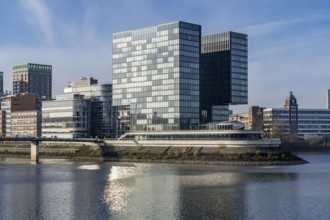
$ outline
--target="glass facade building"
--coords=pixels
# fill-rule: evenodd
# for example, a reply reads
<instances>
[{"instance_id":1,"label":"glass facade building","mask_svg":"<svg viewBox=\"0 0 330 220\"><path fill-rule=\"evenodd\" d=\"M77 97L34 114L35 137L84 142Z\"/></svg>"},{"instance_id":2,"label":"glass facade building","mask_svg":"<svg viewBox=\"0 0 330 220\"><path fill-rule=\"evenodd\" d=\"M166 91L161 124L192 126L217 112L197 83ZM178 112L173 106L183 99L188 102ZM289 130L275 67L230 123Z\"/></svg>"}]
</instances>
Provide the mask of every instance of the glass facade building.
<instances>
[{"instance_id":1,"label":"glass facade building","mask_svg":"<svg viewBox=\"0 0 330 220\"><path fill-rule=\"evenodd\" d=\"M40 98L45 99L52 99L52 65L47 65L28 63L29 64L15 65L13 68L13 94L29 93L33 93L38 94Z\"/></svg>"},{"instance_id":2,"label":"glass facade building","mask_svg":"<svg viewBox=\"0 0 330 220\"><path fill-rule=\"evenodd\" d=\"M98 80L91 77L82 77L81 79L73 82L67 87L63 90L65 94L79 94L84 95L85 99L89 99L91 103L91 137L115 137L116 133L116 122L115 117L114 110L112 106L112 84L98 84Z\"/></svg>"},{"instance_id":3,"label":"glass facade building","mask_svg":"<svg viewBox=\"0 0 330 220\"><path fill-rule=\"evenodd\" d=\"M90 137L91 133L91 105L90 100L84 98L84 95L76 94L65 94L56 96L56 100L42 102L42 136L45 137L73 138L81 138Z\"/></svg>"},{"instance_id":4,"label":"glass facade building","mask_svg":"<svg viewBox=\"0 0 330 220\"><path fill-rule=\"evenodd\" d=\"M199 124L199 86L200 62L201 26L194 24L179 21L136 30L117 33L113 34L113 50L112 54L113 76L113 105L117 107L117 112L118 126L122 131L127 130L174 130L197 129Z\"/></svg>"},{"instance_id":5,"label":"glass facade building","mask_svg":"<svg viewBox=\"0 0 330 220\"><path fill-rule=\"evenodd\" d=\"M201 122L203 123L212 122L224 119L226 116L228 120L228 113L225 113L226 105L244 104L248 104L248 40L247 35L233 32L226 32L203 36L202 38L201 51L201 63L200 86L201 110ZM222 109L223 115L219 117L219 109Z\"/></svg>"},{"instance_id":6,"label":"glass facade building","mask_svg":"<svg viewBox=\"0 0 330 220\"><path fill-rule=\"evenodd\" d=\"M6 98L6 99L1 98L1 135L4 137L10 137L11 133L11 111L12 113L11 106L11 100L10 98Z\"/></svg>"}]
</instances>

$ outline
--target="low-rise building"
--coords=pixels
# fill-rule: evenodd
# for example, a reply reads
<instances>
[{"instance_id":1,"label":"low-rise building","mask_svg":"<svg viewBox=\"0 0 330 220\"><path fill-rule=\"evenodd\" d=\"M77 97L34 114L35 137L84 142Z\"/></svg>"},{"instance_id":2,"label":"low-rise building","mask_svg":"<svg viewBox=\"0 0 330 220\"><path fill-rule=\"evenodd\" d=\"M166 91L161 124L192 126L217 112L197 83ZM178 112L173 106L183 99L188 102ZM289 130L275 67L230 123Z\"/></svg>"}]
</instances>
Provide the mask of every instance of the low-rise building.
<instances>
[{"instance_id":1,"label":"low-rise building","mask_svg":"<svg viewBox=\"0 0 330 220\"><path fill-rule=\"evenodd\" d=\"M58 95L55 100L47 101L42 101L42 136L45 137L74 138L83 138L91 136L91 103L89 99L85 99L84 95L69 93L71 94Z\"/></svg>"},{"instance_id":2,"label":"low-rise building","mask_svg":"<svg viewBox=\"0 0 330 220\"><path fill-rule=\"evenodd\" d=\"M24 93L23 94L11 95L4 96L0 98L1 104L1 123L0 132L1 136L10 137L18 136L31 137L35 137L40 136L40 129L41 125L40 120L26 120L24 125L26 129L29 127L35 130L28 132L22 132L25 128L23 130L22 126L15 126L21 122L16 121L13 125L12 116L16 120L20 113L25 112L29 112L29 117L33 115L37 118L40 118L39 105L39 100L38 95L34 94Z\"/></svg>"},{"instance_id":3,"label":"low-rise building","mask_svg":"<svg viewBox=\"0 0 330 220\"><path fill-rule=\"evenodd\" d=\"M14 137L40 137L41 135L41 112L39 111L36 110L32 111L20 111L12 112L11 115L11 136Z\"/></svg>"},{"instance_id":4,"label":"low-rise building","mask_svg":"<svg viewBox=\"0 0 330 220\"><path fill-rule=\"evenodd\" d=\"M79 94L84 95L85 99L90 99L91 103L91 136L96 137L115 137L116 133L116 120L114 112L115 112L112 106L112 84L98 84L98 80L91 77L82 77L81 79L73 82L67 87L63 90L65 94Z\"/></svg>"},{"instance_id":5,"label":"low-rise building","mask_svg":"<svg viewBox=\"0 0 330 220\"><path fill-rule=\"evenodd\" d=\"M239 114L235 114L229 115L229 121L237 121L243 123L245 127L245 129L248 129L249 128L248 121L248 114L246 113L241 113Z\"/></svg>"},{"instance_id":6,"label":"low-rise building","mask_svg":"<svg viewBox=\"0 0 330 220\"><path fill-rule=\"evenodd\" d=\"M306 140L309 139L330 137L330 109L304 109L300 108L298 111L298 138ZM289 109L279 108L268 108L263 111L264 117L264 127L265 133L271 136L282 134L287 135L289 134Z\"/></svg>"}]
</instances>

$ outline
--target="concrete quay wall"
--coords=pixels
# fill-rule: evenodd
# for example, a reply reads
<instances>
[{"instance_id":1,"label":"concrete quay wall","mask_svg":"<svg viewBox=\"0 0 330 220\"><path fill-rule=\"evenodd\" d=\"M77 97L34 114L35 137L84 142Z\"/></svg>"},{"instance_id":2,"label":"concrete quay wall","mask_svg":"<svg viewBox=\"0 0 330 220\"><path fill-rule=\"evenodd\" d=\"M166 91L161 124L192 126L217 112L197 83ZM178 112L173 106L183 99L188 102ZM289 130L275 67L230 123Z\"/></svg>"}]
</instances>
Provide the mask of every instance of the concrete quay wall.
<instances>
[{"instance_id":1,"label":"concrete quay wall","mask_svg":"<svg viewBox=\"0 0 330 220\"><path fill-rule=\"evenodd\" d=\"M132 146L153 147L227 147L232 148L237 147L241 148L242 147L268 147L272 148L275 147L279 147L281 141L270 139L265 139L261 140L188 140L132 140L106 140L105 143L110 145L117 146L129 146L134 147Z\"/></svg>"}]
</instances>

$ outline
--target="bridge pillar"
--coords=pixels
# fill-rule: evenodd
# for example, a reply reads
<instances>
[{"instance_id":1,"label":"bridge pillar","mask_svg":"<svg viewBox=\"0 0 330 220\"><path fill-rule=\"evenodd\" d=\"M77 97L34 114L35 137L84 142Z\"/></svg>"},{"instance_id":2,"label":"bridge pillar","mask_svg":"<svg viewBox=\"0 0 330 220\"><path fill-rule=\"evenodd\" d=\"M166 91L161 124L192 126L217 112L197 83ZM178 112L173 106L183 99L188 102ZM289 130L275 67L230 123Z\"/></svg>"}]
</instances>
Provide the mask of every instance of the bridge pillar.
<instances>
[{"instance_id":1,"label":"bridge pillar","mask_svg":"<svg viewBox=\"0 0 330 220\"><path fill-rule=\"evenodd\" d=\"M31 141L31 161L37 163L39 162L39 142L37 141Z\"/></svg>"}]
</instances>

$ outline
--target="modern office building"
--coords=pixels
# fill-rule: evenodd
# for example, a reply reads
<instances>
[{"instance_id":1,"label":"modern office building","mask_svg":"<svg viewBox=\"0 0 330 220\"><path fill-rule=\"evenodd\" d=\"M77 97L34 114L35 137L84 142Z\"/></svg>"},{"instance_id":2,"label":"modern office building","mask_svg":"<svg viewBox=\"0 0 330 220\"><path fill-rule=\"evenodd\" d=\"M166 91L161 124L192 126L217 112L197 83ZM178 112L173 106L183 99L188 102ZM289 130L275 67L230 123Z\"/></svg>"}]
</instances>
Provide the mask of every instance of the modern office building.
<instances>
[{"instance_id":1,"label":"modern office building","mask_svg":"<svg viewBox=\"0 0 330 220\"><path fill-rule=\"evenodd\" d=\"M3 96L4 92L3 81L4 83L4 74L1 70L0 72L0 96Z\"/></svg>"},{"instance_id":2,"label":"modern office building","mask_svg":"<svg viewBox=\"0 0 330 220\"><path fill-rule=\"evenodd\" d=\"M46 101L42 101L42 136L45 137L74 138L83 138L91 136L91 104L89 99L85 99L84 95L70 93L68 94L60 95L56 96L56 100Z\"/></svg>"},{"instance_id":3,"label":"modern office building","mask_svg":"<svg viewBox=\"0 0 330 220\"><path fill-rule=\"evenodd\" d=\"M326 109L301 109L301 107L298 111L298 138L300 139L323 138L330 136L330 110ZM264 123L265 133L271 136L274 130L278 130L284 134L289 134L289 109L279 108L268 108L264 110Z\"/></svg>"},{"instance_id":4,"label":"modern office building","mask_svg":"<svg viewBox=\"0 0 330 220\"><path fill-rule=\"evenodd\" d=\"M35 110L31 111L20 111L12 112L11 115L11 136L14 137L40 137L41 135L41 112L38 110Z\"/></svg>"},{"instance_id":5,"label":"modern office building","mask_svg":"<svg viewBox=\"0 0 330 220\"><path fill-rule=\"evenodd\" d=\"M84 95L84 99L89 99L91 103L91 136L96 137L116 137L116 121L115 114L114 110L112 106L112 84L98 84L98 80L91 77L82 77L81 79L73 82L67 87L63 90L65 94L77 94Z\"/></svg>"},{"instance_id":6,"label":"modern office building","mask_svg":"<svg viewBox=\"0 0 330 220\"><path fill-rule=\"evenodd\" d=\"M52 66L50 65L35 64L31 63L26 63L28 64L16 65L13 68L13 94L30 93L34 93L38 95L42 99L52 99Z\"/></svg>"},{"instance_id":7,"label":"modern office building","mask_svg":"<svg viewBox=\"0 0 330 220\"><path fill-rule=\"evenodd\" d=\"M326 138L330 137L330 109L298 109L297 99L296 99L291 92L285 101L285 104L283 108L270 108L264 109L263 113L264 127L265 133L271 136L277 133L277 135L288 136L297 135L298 139L304 140L322 138ZM293 109L290 110L290 105L293 105Z\"/></svg>"},{"instance_id":8,"label":"modern office building","mask_svg":"<svg viewBox=\"0 0 330 220\"><path fill-rule=\"evenodd\" d=\"M1 130L0 132L2 136L10 137L17 136L28 136L32 135L35 137L40 135L40 120L38 120L39 116L40 118L39 105L38 95L34 94L19 94L17 95L10 95L1 97ZM24 120L25 125L25 129L17 125L24 122L20 119L30 117L31 120ZM25 132L27 127L34 128L29 132Z\"/></svg>"},{"instance_id":9,"label":"modern office building","mask_svg":"<svg viewBox=\"0 0 330 220\"><path fill-rule=\"evenodd\" d=\"M1 134L3 137L7 137L11 136L10 122L11 116L11 100L8 96L8 98L1 97Z\"/></svg>"},{"instance_id":10,"label":"modern office building","mask_svg":"<svg viewBox=\"0 0 330 220\"><path fill-rule=\"evenodd\" d=\"M112 54L113 72L113 105L117 107L118 126L121 130L120 133L126 130L174 130L197 129L199 124L199 86L200 62L201 26L194 24L179 21L135 30L117 33L113 34L113 49Z\"/></svg>"},{"instance_id":11,"label":"modern office building","mask_svg":"<svg viewBox=\"0 0 330 220\"><path fill-rule=\"evenodd\" d=\"M202 37L201 52L200 93L201 123L215 122L223 119L216 116L217 114L216 110L220 108L224 110L228 109L228 105L245 104L249 103L248 102L248 38L246 34L244 34L233 32L223 32L225 33L220 33L208 35ZM224 112L223 117L228 117L228 112Z\"/></svg>"}]
</instances>

